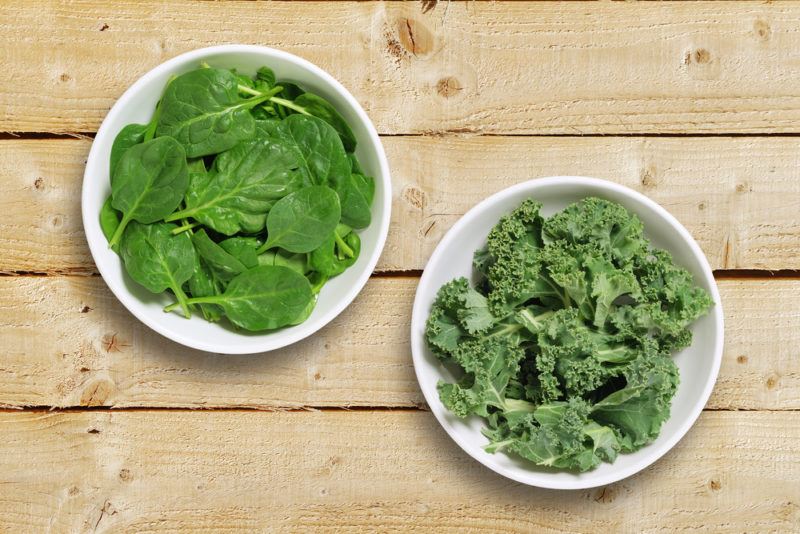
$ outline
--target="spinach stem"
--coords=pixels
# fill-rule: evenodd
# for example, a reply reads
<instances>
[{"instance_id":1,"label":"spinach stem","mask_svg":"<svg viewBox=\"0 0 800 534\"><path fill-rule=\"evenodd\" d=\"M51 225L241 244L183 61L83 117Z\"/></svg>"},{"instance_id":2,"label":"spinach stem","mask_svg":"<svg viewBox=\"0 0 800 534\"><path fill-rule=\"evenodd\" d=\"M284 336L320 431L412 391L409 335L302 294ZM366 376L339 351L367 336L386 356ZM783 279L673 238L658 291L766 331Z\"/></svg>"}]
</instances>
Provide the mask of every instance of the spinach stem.
<instances>
[{"instance_id":1,"label":"spinach stem","mask_svg":"<svg viewBox=\"0 0 800 534\"><path fill-rule=\"evenodd\" d=\"M206 297L194 297L186 299L186 304L193 305L191 304L218 303L218 296L208 296ZM171 305L175 307L175 304Z\"/></svg>"},{"instance_id":2,"label":"spinach stem","mask_svg":"<svg viewBox=\"0 0 800 534\"><path fill-rule=\"evenodd\" d=\"M171 287L177 299L177 305L181 307L184 317L188 319L191 315L189 308L189 299L183 291L180 286L175 285ZM175 308L168 310L169 306L164 309L165 312L171 311Z\"/></svg>"},{"instance_id":3,"label":"spinach stem","mask_svg":"<svg viewBox=\"0 0 800 534\"><path fill-rule=\"evenodd\" d=\"M334 237L337 245L342 253L348 258L354 258L354 252L350 246L342 239L338 232L334 232Z\"/></svg>"},{"instance_id":4,"label":"spinach stem","mask_svg":"<svg viewBox=\"0 0 800 534\"><path fill-rule=\"evenodd\" d=\"M123 215L119 225L109 241L109 248L114 248L118 244L127 225L131 219L127 215Z\"/></svg>"},{"instance_id":5,"label":"spinach stem","mask_svg":"<svg viewBox=\"0 0 800 534\"><path fill-rule=\"evenodd\" d=\"M293 110L305 115L312 115L305 108L296 104L292 101L277 97L272 96L269 100L272 102Z\"/></svg>"},{"instance_id":6,"label":"spinach stem","mask_svg":"<svg viewBox=\"0 0 800 534\"><path fill-rule=\"evenodd\" d=\"M256 250L256 255L260 255L272 248L273 248L274 244L273 246L268 239L263 245Z\"/></svg>"},{"instance_id":7,"label":"spinach stem","mask_svg":"<svg viewBox=\"0 0 800 534\"><path fill-rule=\"evenodd\" d=\"M172 230L172 235L177 235L185 231L191 230L192 229L199 225L199 223L195 222L191 223L186 223Z\"/></svg>"},{"instance_id":8,"label":"spinach stem","mask_svg":"<svg viewBox=\"0 0 800 534\"><path fill-rule=\"evenodd\" d=\"M153 116L145 132L144 137L144 142L150 141L154 138L157 125L158 121L160 117L161 109L161 100L157 105Z\"/></svg>"}]
</instances>

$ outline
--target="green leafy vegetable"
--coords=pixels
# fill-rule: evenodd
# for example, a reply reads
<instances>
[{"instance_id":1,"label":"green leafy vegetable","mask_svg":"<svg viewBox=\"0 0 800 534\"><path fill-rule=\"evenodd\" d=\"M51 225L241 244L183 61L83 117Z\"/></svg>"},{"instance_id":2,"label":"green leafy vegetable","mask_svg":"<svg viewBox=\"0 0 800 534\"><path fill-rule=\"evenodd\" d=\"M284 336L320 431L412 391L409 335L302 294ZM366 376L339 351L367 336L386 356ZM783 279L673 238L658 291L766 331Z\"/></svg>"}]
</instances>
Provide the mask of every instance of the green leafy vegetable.
<instances>
[{"instance_id":1,"label":"green leafy vegetable","mask_svg":"<svg viewBox=\"0 0 800 534\"><path fill-rule=\"evenodd\" d=\"M310 284L306 277L286 267L278 266L259 266L248 270L231 280L223 294L214 296L190 298L188 304L216 304L221 306L232 323L244 329L254 331L279 328L290 324L304 312L313 298Z\"/></svg>"},{"instance_id":2,"label":"green leafy vegetable","mask_svg":"<svg viewBox=\"0 0 800 534\"><path fill-rule=\"evenodd\" d=\"M171 235L175 225L162 223L144 225L134 221L128 225L120 245L120 254L125 264L126 270L133 279L153 293L160 293L168 289L174 293L186 317L190 316L187 300L181 286L192 277L195 266L195 252L188 234Z\"/></svg>"},{"instance_id":3,"label":"green leafy vegetable","mask_svg":"<svg viewBox=\"0 0 800 534\"><path fill-rule=\"evenodd\" d=\"M255 122L249 110L270 98L268 93L254 98L242 99L239 95L237 75L225 69L204 68L187 72L174 79L167 87L161 103L161 111L156 132L156 136L169 136L178 140L183 146L188 157L195 157L218 153L230 149L241 141L251 139L255 134Z\"/></svg>"},{"instance_id":4,"label":"green leafy vegetable","mask_svg":"<svg viewBox=\"0 0 800 534\"><path fill-rule=\"evenodd\" d=\"M154 292L171 291L177 300L164 311L180 310L188 318L193 310L212 323L226 319L234 326L250 330L275 329L304 322L312 313L325 283L357 262L362 242L353 229L369 226L375 185L373 179L366 176L353 152L357 141L351 128L331 103L294 83L277 80L274 71L265 65L252 76L234 69L213 68L202 62L199 67L169 80L148 124L128 124L116 135L109 158L110 196L99 212L99 223L111 249L119 254L132 278ZM658 347L661 352L686 343L685 336L673 331ZM602 312L610 323L624 320L610 306ZM639 267L653 277L659 274L646 264ZM610 277L608 284L621 283Z\"/></svg>"},{"instance_id":5,"label":"green leafy vegetable","mask_svg":"<svg viewBox=\"0 0 800 534\"><path fill-rule=\"evenodd\" d=\"M713 305L708 293L695 286L690 273L674 264L668 252L653 248L645 237L641 221L616 203L589 197L546 219L539 215L540 204L530 199L499 221L489 234L486 247L476 252L473 264L480 277L475 289L463 278L446 283L439 291L427 322L426 340L436 356L463 369L463 376L455 383L440 382L438 389L442 403L459 418L475 414L486 419L487 452L508 451L543 466L582 471L596 467L601 462L613 462L619 452L635 451L655 439L668 415L680 376L670 353L691 344L689 325Z\"/></svg>"},{"instance_id":6,"label":"green leafy vegetable","mask_svg":"<svg viewBox=\"0 0 800 534\"><path fill-rule=\"evenodd\" d=\"M239 274L246 271L249 268L237 258L211 239L203 229L195 233L192 237L192 241L197 252L217 278L223 282L227 282Z\"/></svg>"},{"instance_id":7,"label":"green leafy vegetable","mask_svg":"<svg viewBox=\"0 0 800 534\"><path fill-rule=\"evenodd\" d=\"M298 154L291 146L278 139L264 137L242 143L218 156L211 171L205 175L197 174L190 183L186 196L186 208L167 217L168 222L190 217L215 230L226 235L233 235L239 232L255 233L263 229L267 213L277 200L309 184L302 173L297 170L300 165Z\"/></svg>"},{"instance_id":8,"label":"green leafy vegetable","mask_svg":"<svg viewBox=\"0 0 800 534\"><path fill-rule=\"evenodd\" d=\"M319 96L312 93L303 93L294 100L294 104L302 108L308 114L323 120L332 126L340 137L346 151L353 152L356 147L356 139L351 129L345 120L328 101Z\"/></svg>"},{"instance_id":9,"label":"green leafy vegetable","mask_svg":"<svg viewBox=\"0 0 800 534\"><path fill-rule=\"evenodd\" d=\"M188 186L188 172L184 149L171 137L162 137L132 147L123 154L116 167L112 187L112 206L123 214L119 226L108 243L112 247L117 244L129 222L133 220L146 224L155 222L167 216L179 205Z\"/></svg>"},{"instance_id":10,"label":"green leafy vegetable","mask_svg":"<svg viewBox=\"0 0 800 534\"><path fill-rule=\"evenodd\" d=\"M310 252L317 248L332 234L342 216L338 195L331 189L325 186L311 186L290 194L280 200L274 205L267 218L267 242L259 249L258 254L275 247L279 247L289 252L300 253Z\"/></svg>"},{"instance_id":11,"label":"green leafy vegetable","mask_svg":"<svg viewBox=\"0 0 800 534\"><path fill-rule=\"evenodd\" d=\"M113 181L114 175L114 170L124 152L133 146L144 142L146 133L148 129L149 125L135 124L128 124L119 131L112 145L110 156L110 166L109 168L111 180Z\"/></svg>"}]
</instances>

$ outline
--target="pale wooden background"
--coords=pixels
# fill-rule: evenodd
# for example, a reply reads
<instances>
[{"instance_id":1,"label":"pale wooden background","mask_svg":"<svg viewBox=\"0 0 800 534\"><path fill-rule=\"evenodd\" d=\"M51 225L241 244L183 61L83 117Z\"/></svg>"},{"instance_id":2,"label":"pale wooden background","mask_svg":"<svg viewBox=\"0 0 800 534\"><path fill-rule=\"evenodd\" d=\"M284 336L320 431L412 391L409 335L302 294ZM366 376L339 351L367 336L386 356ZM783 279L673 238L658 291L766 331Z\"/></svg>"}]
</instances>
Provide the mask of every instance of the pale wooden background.
<instances>
[{"instance_id":1,"label":"pale wooden background","mask_svg":"<svg viewBox=\"0 0 800 534\"><path fill-rule=\"evenodd\" d=\"M425 10L421 3L336 2L149 2L127 5L109 0L62 2L0 2L0 145L0 517L0 530L9 532L294 531L395 531L636 532L643 531L800 532L800 183L800 3L596 3L454 2ZM426 409L414 378L408 344L410 311L418 276L434 246L457 218L480 199L515 182L550 174L587 174L614 180L644 192L673 212L696 236L717 274L726 314L726 347L719 382L699 422L671 453L641 474L604 488L577 492L542 491L507 481L475 463L449 440ZM255 357L225 357L189 351L149 331L120 306L97 275L81 231L79 195L84 164L93 133L115 99L142 73L182 51L228 41L276 46L308 58L339 78L360 100L382 134L394 175L393 227L377 273L351 308L317 336L286 350Z\"/></svg>"}]
</instances>

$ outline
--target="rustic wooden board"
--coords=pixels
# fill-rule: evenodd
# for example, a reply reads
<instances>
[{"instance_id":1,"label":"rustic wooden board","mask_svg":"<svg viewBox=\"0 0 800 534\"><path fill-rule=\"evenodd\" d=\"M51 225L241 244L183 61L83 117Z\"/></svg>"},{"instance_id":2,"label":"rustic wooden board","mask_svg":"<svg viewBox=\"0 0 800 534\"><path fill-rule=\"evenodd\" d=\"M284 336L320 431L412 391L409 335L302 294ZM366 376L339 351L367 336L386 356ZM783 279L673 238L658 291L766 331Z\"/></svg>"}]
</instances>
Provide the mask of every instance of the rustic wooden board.
<instances>
[{"instance_id":1,"label":"rustic wooden board","mask_svg":"<svg viewBox=\"0 0 800 534\"><path fill-rule=\"evenodd\" d=\"M564 173L591 175L614 180L644 192L672 212L695 236L715 269L790 269L800 267L800 137L740 138L680 138L436 137L384 137L393 173L394 202L391 232L378 270L421 270L440 238L465 211L490 194L530 178ZM6 215L0 219L0 272L90 273L96 270L85 242L80 217L80 189L89 140L0 140L0 211Z\"/></svg>"},{"instance_id":2,"label":"rustic wooden board","mask_svg":"<svg viewBox=\"0 0 800 534\"><path fill-rule=\"evenodd\" d=\"M665 530L723 532L790 532L800 523L800 448L800 415L795 412L706 412L673 451L639 475L603 488L571 492L546 491L519 485L494 474L463 453L441 430L430 412L338 412L316 413L202 412L152 412L0 413L4 439L0 441L0 515L8 531L115 532L191 531L196 532L308 531L333 532L391 531L396 532L652 532Z\"/></svg>"},{"instance_id":3,"label":"rustic wooden board","mask_svg":"<svg viewBox=\"0 0 800 534\"><path fill-rule=\"evenodd\" d=\"M374 278L349 309L316 336L281 351L253 356L220 356L187 349L156 334L127 313L98 277L1 277L0 286L0 337L3 341L3 361L0 365L0 404L11 407L37 406L186 407L248 407L262 409L308 406L414 406L424 402L414 375L409 346L410 315L417 280L413 278ZM800 281L783 279L772 281L748 280L723 280L719 283L726 312L726 346L723 367L708 407L719 409L800 409Z\"/></svg>"},{"instance_id":4,"label":"rustic wooden board","mask_svg":"<svg viewBox=\"0 0 800 534\"><path fill-rule=\"evenodd\" d=\"M800 132L800 64L794 56L800 45L800 4L783 2L607 4L531 2L453 2L424 13L420 3L324 2L148 2L124 4L110 0L75 1L39 0L0 4L0 59L5 71L0 83L1 129L13 131L93 132L117 97L147 70L182 52L209 45L235 42L271 45L300 55L322 66L347 86L366 109L382 134L459 131L530 134L715 132Z\"/></svg>"}]
</instances>

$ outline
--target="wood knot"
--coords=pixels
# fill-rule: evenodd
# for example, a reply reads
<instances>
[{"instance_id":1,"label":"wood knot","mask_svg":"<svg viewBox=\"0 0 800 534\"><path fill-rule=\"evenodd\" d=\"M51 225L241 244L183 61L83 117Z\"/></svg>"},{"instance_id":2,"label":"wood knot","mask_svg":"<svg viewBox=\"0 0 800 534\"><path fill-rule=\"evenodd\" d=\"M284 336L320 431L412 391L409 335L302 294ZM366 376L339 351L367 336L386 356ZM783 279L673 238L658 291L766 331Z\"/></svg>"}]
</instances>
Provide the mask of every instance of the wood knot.
<instances>
[{"instance_id":1,"label":"wood knot","mask_svg":"<svg viewBox=\"0 0 800 534\"><path fill-rule=\"evenodd\" d=\"M736 359L737 363L742 364L746 364L748 361L748 357L744 355L739 355Z\"/></svg>"},{"instance_id":2,"label":"wood knot","mask_svg":"<svg viewBox=\"0 0 800 534\"><path fill-rule=\"evenodd\" d=\"M459 81L453 77L446 77L441 79L437 82L436 89L438 94L446 98L454 96L463 90L463 87Z\"/></svg>"},{"instance_id":3,"label":"wood knot","mask_svg":"<svg viewBox=\"0 0 800 534\"><path fill-rule=\"evenodd\" d=\"M80 400L82 406L99 406L104 405L116 390L116 385L108 380L101 379L90 383L82 393Z\"/></svg>"},{"instance_id":4,"label":"wood knot","mask_svg":"<svg viewBox=\"0 0 800 534\"><path fill-rule=\"evenodd\" d=\"M413 186L409 186L404 189L403 193L403 197L407 203L411 206L416 209L423 210L427 202L426 194L420 189Z\"/></svg>"},{"instance_id":5,"label":"wood knot","mask_svg":"<svg viewBox=\"0 0 800 534\"><path fill-rule=\"evenodd\" d=\"M64 225L63 224L63 216L61 215L56 215L52 217L51 222L52 226L55 228L59 228Z\"/></svg>"},{"instance_id":6,"label":"wood knot","mask_svg":"<svg viewBox=\"0 0 800 534\"><path fill-rule=\"evenodd\" d=\"M318 372L317 371L314 375L314 379L316 380L320 380L322 377L320 373Z\"/></svg>"},{"instance_id":7,"label":"wood knot","mask_svg":"<svg viewBox=\"0 0 800 534\"><path fill-rule=\"evenodd\" d=\"M35 189L39 190L43 190L44 188L44 181L42 177L38 177L34 182L34 185Z\"/></svg>"},{"instance_id":8,"label":"wood knot","mask_svg":"<svg viewBox=\"0 0 800 534\"><path fill-rule=\"evenodd\" d=\"M85 305L81 308L80 313L84 314L89 312L93 310L91 309L94 309L87 305Z\"/></svg>"},{"instance_id":9,"label":"wood knot","mask_svg":"<svg viewBox=\"0 0 800 534\"><path fill-rule=\"evenodd\" d=\"M720 481L716 479L712 479L709 483L709 485L710 489L714 491L718 491L720 490L722 486Z\"/></svg>"},{"instance_id":10,"label":"wood knot","mask_svg":"<svg viewBox=\"0 0 800 534\"><path fill-rule=\"evenodd\" d=\"M59 78L62 82L67 82L71 80L71 76L66 73L62 73Z\"/></svg>"},{"instance_id":11,"label":"wood knot","mask_svg":"<svg viewBox=\"0 0 800 534\"><path fill-rule=\"evenodd\" d=\"M613 486L608 486L601 488L594 498L594 502L605 503L611 503L616 499L617 495L617 489Z\"/></svg>"},{"instance_id":12,"label":"wood knot","mask_svg":"<svg viewBox=\"0 0 800 534\"><path fill-rule=\"evenodd\" d=\"M698 210L701 211L705 210L706 208L706 203L703 201L698 204Z\"/></svg>"},{"instance_id":13,"label":"wood knot","mask_svg":"<svg viewBox=\"0 0 800 534\"><path fill-rule=\"evenodd\" d=\"M642 169L640 173L640 182L644 187L649 188L654 187L658 185L656 174L656 170L654 166L650 165Z\"/></svg>"},{"instance_id":14,"label":"wood knot","mask_svg":"<svg viewBox=\"0 0 800 534\"><path fill-rule=\"evenodd\" d=\"M104 335L101 341L104 348L106 352L111 353L116 353L123 352L124 348L130 347L130 344L125 342L118 338L117 333Z\"/></svg>"},{"instance_id":15,"label":"wood knot","mask_svg":"<svg viewBox=\"0 0 800 534\"><path fill-rule=\"evenodd\" d=\"M122 468L119 473L119 477L122 481L127 482L129 482L133 480L133 476L129 469L125 468Z\"/></svg>"},{"instance_id":16,"label":"wood knot","mask_svg":"<svg viewBox=\"0 0 800 534\"><path fill-rule=\"evenodd\" d=\"M761 19L757 19L754 23L753 28L753 32L757 39L761 41L766 41L770 39L771 35L771 28L768 22Z\"/></svg>"},{"instance_id":17,"label":"wood knot","mask_svg":"<svg viewBox=\"0 0 800 534\"><path fill-rule=\"evenodd\" d=\"M397 30L399 41L403 48L416 57L424 57L432 52L434 39L432 34L424 25L419 22L409 18L399 18L397 22Z\"/></svg>"},{"instance_id":18,"label":"wood knot","mask_svg":"<svg viewBox=\"0 0 800 534\"><path fill-rule=\"evenodd\" d=\"M740 182L742 183L738 183L735 187L735 191L738 193L743 193L750 192L753 190L747 182Z\"/></svg>"},{"instance_id":19,"label":"wood knot","mask_svg":"<svg viewBox=\"0 0 800 534\"><path fill-rule=\"evenodd\" d=\"M101 32L106 31L108 28L109 30L109 25L107 23L103 23L99 30Z\"/></svg>"},{"instance_id":20,"label":"wood knot","mask_svg":"<svg viewBox=\"0 0 800 534\"><path fill-rule=\"evenodd\" d=\"M68 495L72 497L73 497L79 494L80 492L79 488L77 486L73 485L68 490Z\"/></svg>"},{"instance_id":21,"label":"wood knot","mask_svg":"<svg viewBox=\"0 0 800 534\"><path fill-rule=\"evenodd\" d=\"M775 388L777 386L778 382L778 378L774 376L772 376L767 379L766 384L767 389L771 390Z\"/></svg>"},{"instance_id":22,"label":"wood knot","mask_svg":"<svg viewBox=\"0 0 800 534\"><path fill-rule=\"evenodd\" d=\"M697 64L708 64L711 60L711 55L709 51L705 49L701 48L694 51L694 59Z\"/></svg>"}]
</instances>

